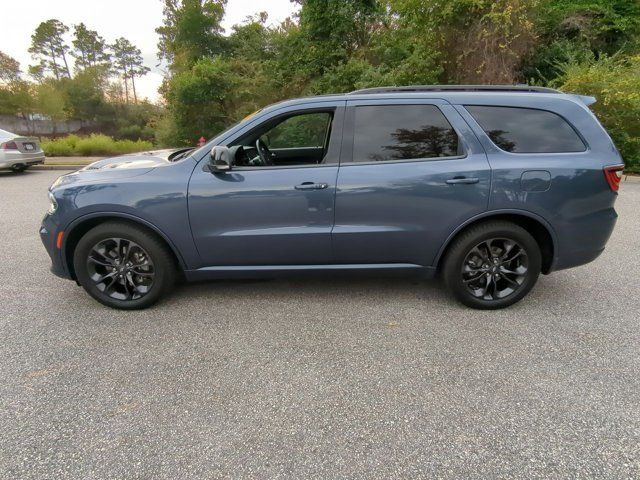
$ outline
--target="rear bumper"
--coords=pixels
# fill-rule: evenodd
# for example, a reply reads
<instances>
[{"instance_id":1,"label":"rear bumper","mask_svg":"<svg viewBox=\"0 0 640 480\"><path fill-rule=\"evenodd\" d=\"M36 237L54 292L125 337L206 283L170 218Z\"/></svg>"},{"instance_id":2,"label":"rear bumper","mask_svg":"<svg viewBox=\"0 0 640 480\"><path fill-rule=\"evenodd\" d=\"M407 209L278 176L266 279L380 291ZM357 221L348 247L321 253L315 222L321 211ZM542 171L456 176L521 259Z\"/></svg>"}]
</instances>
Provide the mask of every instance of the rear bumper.
<instances>
[{"instance_id":1,"label":"rear bumper","mask_svg":"<svg viewBox=\"0 0 640 480\"><path fill-rule=\"evenodd\" d=\"M562 270L586 264L596 259L603 252L615 226L618 215L612 207L587 216L578 221L574 221L565 226L562 230L558 229L559 244L555 263L551 271Z\"/></svg>"},{"instance_id":2,"label":"rear bumper","mask_svg":"<svg viewBox=\"0 0 640 480\"><path fill-rule=\"evenodd\" d=\"M45 157L43 153L39 154L26 156L17 156L14 158L6 158L0 161L0 169L10 169L16 165L23 165L30 166L44 163Z\"/></svg>"}]
</instances>

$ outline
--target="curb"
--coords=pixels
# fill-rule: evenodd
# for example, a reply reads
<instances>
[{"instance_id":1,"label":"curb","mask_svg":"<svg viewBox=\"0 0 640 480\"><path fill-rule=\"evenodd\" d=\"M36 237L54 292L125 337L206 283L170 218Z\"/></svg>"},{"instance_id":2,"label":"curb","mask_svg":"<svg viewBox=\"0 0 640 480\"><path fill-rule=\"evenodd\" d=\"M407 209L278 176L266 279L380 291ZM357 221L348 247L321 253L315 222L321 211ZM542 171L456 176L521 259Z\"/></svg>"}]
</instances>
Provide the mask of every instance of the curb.
<instances>
[{"instance_id":1,"label":"curb","mask_svg":"<svg viewBox=\"0 0 640 480\"><path fill-rule=\"evenodd\" d=\"M69 170L76 171L84 167L84 165L35 165L28 168L33 171L38 170Z\"/></svg>"}]
</instances>

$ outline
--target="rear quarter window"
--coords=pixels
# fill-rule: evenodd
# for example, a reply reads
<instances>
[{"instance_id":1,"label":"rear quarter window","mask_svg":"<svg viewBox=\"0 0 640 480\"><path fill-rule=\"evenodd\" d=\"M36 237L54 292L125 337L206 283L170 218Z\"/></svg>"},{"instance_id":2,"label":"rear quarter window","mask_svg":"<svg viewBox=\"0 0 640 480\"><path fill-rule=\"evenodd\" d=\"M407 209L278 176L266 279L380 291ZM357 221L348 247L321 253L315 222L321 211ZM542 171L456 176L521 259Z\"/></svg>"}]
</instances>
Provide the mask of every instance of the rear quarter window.
<instances>
[{"instance_id":1,"label":"rear quarter window","mask_svg":"<svg viewBox=\"0 0 640 480\"><path fill-rule=\"evenodd\" d=\"M574 129L565 119L555 113L543 110L515 107L489 106L475 106L467 105L465 107L493 142L501 149L513 153L558 153L581 152L586 151L586 146Z\"/></svg>"}]
</instances>

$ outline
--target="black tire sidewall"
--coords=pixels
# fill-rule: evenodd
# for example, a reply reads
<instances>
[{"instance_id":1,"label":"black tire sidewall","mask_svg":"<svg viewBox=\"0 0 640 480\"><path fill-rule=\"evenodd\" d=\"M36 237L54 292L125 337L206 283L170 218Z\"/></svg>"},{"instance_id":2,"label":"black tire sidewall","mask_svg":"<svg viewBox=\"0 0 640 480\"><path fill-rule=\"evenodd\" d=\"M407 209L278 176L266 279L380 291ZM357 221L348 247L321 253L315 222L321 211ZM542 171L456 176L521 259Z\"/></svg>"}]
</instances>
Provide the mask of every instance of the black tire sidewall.
<instances>
[{"instance_id":1,"label":"black tire sidewall","mask_svg":"<svg viewBox=\"0 0 640 480\"><path fill-rule=\"evenodd\" d=\"M480 309L497 309L509 306L517 302L527 295L537 281L541 270L541 255L540 248L536 241L523 227L507 222L491 222L472 228L455 240L445 259L443 270L444 279L448 288L459 301L470 307ZM504 238L514 240L525 248L529 263L527 276L523 284L516 292L502 299L492 300L480 299L472 295L462 281L461 271L464 260L471 249L483 241L491 238Z\"/></svg>"},{"instance_id":2,"label":"black tire sidewall","mask_svg":"<svg viewBox=\"0 0 640 480\"><path fill-rule=\"evenodd\" d=\"M139 309L146 308L156 303L169 291L175 280L175 268L172 261L171 255L163 244L151 234L137 227L123 223L110 223L97 226L85 234L80 240L76 246L73 257L74 268L78 282L94 299L107 306L120 309ZM148 293L139 299L131 300L122 300L114 299L101 292L90 278L87 271L86 260L93 246L105 239L115 237L130 240L140 245L150 256L154 266L155 273L153 286Z\"/></svg>"}]
</instances>

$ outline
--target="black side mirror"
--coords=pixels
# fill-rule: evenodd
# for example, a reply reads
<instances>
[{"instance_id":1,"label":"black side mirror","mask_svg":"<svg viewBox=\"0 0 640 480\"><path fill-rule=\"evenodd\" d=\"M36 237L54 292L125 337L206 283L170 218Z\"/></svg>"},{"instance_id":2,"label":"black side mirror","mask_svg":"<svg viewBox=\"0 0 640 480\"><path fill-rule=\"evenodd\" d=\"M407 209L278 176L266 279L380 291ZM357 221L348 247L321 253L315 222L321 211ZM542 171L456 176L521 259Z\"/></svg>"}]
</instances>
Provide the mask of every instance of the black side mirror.
<instances>
[{"instance_id":1,"label":"black side mirror","mask_svg":"<svg viewBox=\"0 0 640 480\"><path fill-rule=\"evenodd\" d=\"M233 156L229 148L224 146L214 146L211 150L210 154L209 167L210 171L217 173L222 173L230 171L232 167L233 161Z\"/></svg>"}]
</instances>

